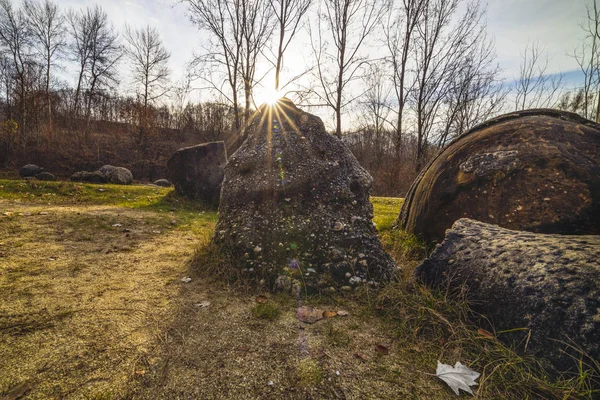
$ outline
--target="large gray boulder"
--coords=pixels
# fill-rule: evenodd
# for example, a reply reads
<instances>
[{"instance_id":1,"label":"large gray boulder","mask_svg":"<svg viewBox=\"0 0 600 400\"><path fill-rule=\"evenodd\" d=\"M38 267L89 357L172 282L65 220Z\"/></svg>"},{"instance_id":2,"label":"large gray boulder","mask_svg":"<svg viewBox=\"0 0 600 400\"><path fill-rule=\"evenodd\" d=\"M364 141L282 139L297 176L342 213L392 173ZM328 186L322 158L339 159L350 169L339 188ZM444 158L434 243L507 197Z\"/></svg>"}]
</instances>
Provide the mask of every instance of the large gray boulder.
<instances>
[{"instance_id":1,"label":"large gray boulder","mask_svg":"<svg viewBox=\"0 0 600 400\"><path fill-rule=\"evenodd\" d=\"M220 192L224 174L223 169L227 161L227 157L226 148L224 142L218 141L180 149L175 152L167 162L168 178L173 184L177 195L187 197L191 199L199 199L215 206L219 204Z\"/></svg>"},{"instance_id":2,"label":"large gray boulder","mask_svg":"<svg viewBox=\"0 0 600 400\"><path fill-rule=\"evenodd\" d=\"M388 253L384 252L372 221L373 209L369 200L372 178L359 164L348 148L337 138L327 133L321 119L298 109L290 100L282 99L274 106L262 106L248 131L249 137L231 157L226 167L214 241L227 253L233 255L239 268L258 280L263 278L271 287L290 288L290 278L295 276L310 289L346 289L368 283L376 285L389 279L397 269Z\"/></svg>"},{"instance_id":3,"label":"large gray boulder","mask_svg":"<svg viewBox=\"0 0 600 400\"><path fill-rule=\"evenodd\" d=\"M133 180L133 176L130 170L126 168L122 167L118 167L109 165L103 165L97 172L105 176L107 184L108 183L126 185L131 184Z\"/></svg>"},{"instance_id":4,"label":"large gray boulder","mask_svg":"<svg viewBox=\"0 0 600 400\"><path fill-rule=\"evenodd\" d=\"M540 234L511 230L468 219L460 219L446 233L445 239L435 250L416 270L416 278L430 286L457 291L465 289L475 311L486 316L497 331L525 328L529 329L502 334L498 338L516 346L521 351L547 361L553 371L564 372L576 369L576 361L579 355L568 345L580 346L592 359L600 360L600 236L585 235L575 236Z\"/></svg>"},{"instance_id":5,"label":"large gray boulder","mask_svg":"<svg viewBox=\"0 0 600 400\"><path fill-rule=\"evenodd\" d=\"M19 175L22 177L33 177L38 174L43 172L44 168L38 166L33 164L29 164L22 166L19 170Z\"/></svg>"},{"instance_id":6,"label":"large gray boulder","mask_svg":"<svg viewBox=\"0 0 600 400\"><path fill-rule=\"evenodd\" d=\"M543 233L574 234L600 234L600 125L569 112L542 109L521 111L500 116L475 127L454 140L422 171L408 192L399 217L400 225L408 231L420 235L428 241L442 241L445 231L459 218L469 218L498 225L506 228Z\"/></svg>"}]
</instances>

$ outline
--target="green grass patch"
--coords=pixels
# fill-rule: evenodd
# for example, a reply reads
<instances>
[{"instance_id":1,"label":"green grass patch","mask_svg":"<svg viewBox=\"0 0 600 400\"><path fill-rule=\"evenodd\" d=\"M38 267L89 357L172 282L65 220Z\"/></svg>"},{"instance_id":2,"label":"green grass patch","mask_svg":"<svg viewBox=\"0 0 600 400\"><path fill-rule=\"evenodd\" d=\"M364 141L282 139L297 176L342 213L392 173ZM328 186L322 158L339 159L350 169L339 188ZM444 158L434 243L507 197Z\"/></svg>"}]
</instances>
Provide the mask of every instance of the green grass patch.
<instances>
[{"instance_id":1,"label":"green grass patch","mask_svg":"<svg viewBox=\"0 0 600 400\"><path fill-rule=\"evenodd\" d=\"M374 216L373 220L376 224L379 231L385 231L391 229L398 218L404 199L402 198L378 197L371 197L370 200L373 205L374 211Z\"/></svg>"},{"instance_id":2,"label":"green grass patch","mask_svg":"<svg viewBox=\"0 0 600 400\"><path fill-rule=\"evenodd\" d=\"M278 319L281 314L281 310L277 304L271 301L268 301L264 303L259 303L252 307L251 312L252 316L259 319L274 320Z\"/></svg>"},{"instance_id":3,"label":"green grass patch","mask_svg":"<svg viewBox=\"0 0 600 400\"><path fill-rule=\"evenodd\" d=\"M300 360L298 364L296 369L296 373L301 385L306 387L310 387L318 385L322 381L323 377L323 372L319 362L311 358L305 358Z\"/></svg>"}]
</instances>

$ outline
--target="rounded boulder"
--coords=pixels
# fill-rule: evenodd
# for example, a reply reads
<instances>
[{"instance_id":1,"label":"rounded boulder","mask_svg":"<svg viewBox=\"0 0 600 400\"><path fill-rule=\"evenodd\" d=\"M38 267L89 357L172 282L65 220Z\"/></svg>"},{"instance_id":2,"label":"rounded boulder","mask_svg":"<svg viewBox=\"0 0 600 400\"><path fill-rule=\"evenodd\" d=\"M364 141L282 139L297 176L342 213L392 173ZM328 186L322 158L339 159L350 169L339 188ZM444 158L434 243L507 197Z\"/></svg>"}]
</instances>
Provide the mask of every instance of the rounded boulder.
<instances>
[{"instance_id":1,"label":"rounded boulder","mask_svg":"<svg viewBox=\"0 0 600 400\"><path fill-rule=\"evenodd\" d=\"M45 169L34 164L28 164L23 166L19 169L19 175L22 177L35 177L35 175L42 173Z\"/></svg>"},{"instance_id":2,"label":"rounded boulder","mask_svg":"<svg viewBox=\"0 0 600 400\"><path fill-rule=\"evenodd\" d=\"M459 218L470 218L512 229L543 233L574 234L600 234L600 125L569 112L541 109L511 113L492 119L466 132L454 140L422 171L409 190L399 217L400 226L430 241L442 241L445 231Z\"/></svg>"}]
</instances>

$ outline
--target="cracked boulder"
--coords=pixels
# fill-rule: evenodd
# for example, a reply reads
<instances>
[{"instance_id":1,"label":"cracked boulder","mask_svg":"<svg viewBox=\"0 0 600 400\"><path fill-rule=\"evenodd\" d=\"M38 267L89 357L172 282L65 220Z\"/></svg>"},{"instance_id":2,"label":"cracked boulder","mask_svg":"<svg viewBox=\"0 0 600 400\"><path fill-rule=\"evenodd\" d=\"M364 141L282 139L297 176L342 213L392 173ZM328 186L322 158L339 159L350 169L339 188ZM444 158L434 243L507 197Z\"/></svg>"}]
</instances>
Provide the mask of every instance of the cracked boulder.
<instances>
[{"instance_id":1,"label":"cracked boulder","mask_svg":"<svg viewBox=\"0 0 600 400\"><path fill-rule=\"evenodd\" d=\"M471 129L454 140L422 171L411 187L402 208L399 219L400 225L408 231L419 235L429 241L442 241L445 231L459 218L470 218L499 225L506 228L543 233L576 234L600 234L600 125L572 113L554 110L529 110L503 115Z\"/></svg>"},{"instance_id":2,"label":"cracked boulder","mask_svg":"<svg viewBox=\"0 0 600 400\"><path fill-rule=\"evenodd\" d=\"M491 331L504 332L498 335L499 339L515 347L519 351L545 361L551 372L577 372L577 361L581 356L575 348L582 350L593 360L600 360L600 235L572 235L540 234L511 230L468 219L460 219L446 232L445 239L415 271L416 278L429 286L453 293L465 293L475 313L484 316L478 323ZM591 361L584 356L584 362Z\"/></svg>"},{"instance_id":3,"label":"cracked boulder","mask_svg":"<svg viewBox=\"0 0 600 400\"><path fill-rule=\"evenodd\" d=\"M246 274L259 280L264 280L272 288L290 288L295 280L311 290L335 290L368 284L375 286L388 280L396 270L395 264L383 249L372 221L373 208L369 200L372 178L359 164L348 148L337 138L327 133L321 119L299 109L289 100L283 99L274 105L261 107L249 129L249 137L231 157L226 165L217 225L213 239L225 251L240 261L238 267Z\"/></svg>"}]
</instances>

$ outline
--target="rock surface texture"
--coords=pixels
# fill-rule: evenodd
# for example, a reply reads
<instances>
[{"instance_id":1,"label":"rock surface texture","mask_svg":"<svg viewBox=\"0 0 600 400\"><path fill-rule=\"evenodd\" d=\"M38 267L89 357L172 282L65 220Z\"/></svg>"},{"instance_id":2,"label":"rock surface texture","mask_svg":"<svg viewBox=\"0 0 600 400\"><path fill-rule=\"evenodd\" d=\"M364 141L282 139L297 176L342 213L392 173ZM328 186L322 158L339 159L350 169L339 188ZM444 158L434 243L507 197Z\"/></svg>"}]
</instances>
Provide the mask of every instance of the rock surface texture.
<instances>
[{"instance_id":1,"label":"rock surface texture","mask_svg":"<svg viewBox=\"0 0 600 400\"><path fill-rule=\"evenodd\" d=\"M33 164L29 164L22 166L19 170L19 175L22 177L33 177L38 174L42 173L44 170L44 168L38 166Z\"/></svg>"},{"instance_id":2,"label":"rock surface texture","mask_svg":"<svg viewBox=\"0 0 600 400\"><path fill-rule=\"evenodd\" d=\"M521 352L526 345L526 353L548 361L555 371L562 372L576 369L577 354L564 343L580 346L592 359L600 360L600 236L588 235L577 236L534 233L510 230L468 219L460 219L447 231L445 239L435 250L416 270L416 278L430 286L460 290L465 286L474 311L486 315L497 331L519 328L529 328L531 336L527 341L528 331L517 331L499 335L499 339L517 344Z\"/></svg>"},{"instance_id":3,"label":"rock surface texture","mask_svg":"<svg viewBox=\"0 0 600 400\"><path fill-rule=\"evenodd\" d=\"M35 177L36 179L44 181L56 181L56 177L52 174L48 172L42 172L35 175Z\"/></svg>"},{"instance_id":4,"label":"rock surface texture","mask_svg":"<svg viewBox=\"0 0 600 400\"><path fill-rule=\"evenodd\" d=\"M107 182L106 176L101 173L97 171L92 172L84 171L76 172L70 177L71 181L77 182L81 182L101 184Z\"/></svg>"},{"instance_id":5,"label":"rock surface texture","mask_svg":"<svg viewBox=\"0 0 600 400\"><path fill-rule=\"evenodd\" d=\"M105 176L107 183L127 185L132 183L133 179L133 175L129 169L123 167L119 167L108 165L103 165L97 172Z\"/></svg>"},{"instance_id":6,"label":"rock surface texture","mask_svg":"<svg viewBox=\"0 0 600 400\"><path fill-rule=\"evenodd\" d=\"M220 192L224 174L223 169L227 161L227 157L226 148L224 142L218 141L180 149L175 152L167 162L168 173L168 177L175 187L176 194L182 196L192 199L199 199L215 206L219 204Z\"/></svg>"},{"instance_id":7,"label":"rock surface texture","mask_svg":"<svg viewBox=\"0 0 600 400\"><path fill-rule=\"evenodd\" d=\"M457 220L463 217L496 224L507 228L544 233L577 234L600 234L600 125L571 113L553 110L530 110L503 115L472 129L451 142L423 171L414 182L406 197L399 218L400 225L409 231L420 235L427 240L442 241L445 231Z\"/></svg>"},{"instance_id":8,"label":"rock surface texture","mask_svg":"<svg viewBox=\"0 0 600 400\"><path fill-rule=\"evenodd\" d=\"M359 164L348 148L339 140L326 132L322 120L299 109L289 100L283 98L275 106L262 106L249 130L249 137L232 156L226 166L217 226L215 232L214 241L240 261L240 268L258 279L265 279L271 288L290 289L291 279L296 278L312 290L336 290L342 287L356 287L362 284L376 285L390 278L396 268L391 258L383 250L372 221L373 211L369 198L372 178Z\"/></svg>"}]
</instances>

